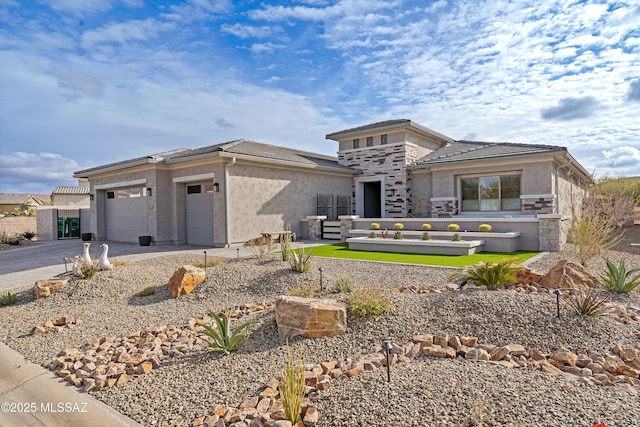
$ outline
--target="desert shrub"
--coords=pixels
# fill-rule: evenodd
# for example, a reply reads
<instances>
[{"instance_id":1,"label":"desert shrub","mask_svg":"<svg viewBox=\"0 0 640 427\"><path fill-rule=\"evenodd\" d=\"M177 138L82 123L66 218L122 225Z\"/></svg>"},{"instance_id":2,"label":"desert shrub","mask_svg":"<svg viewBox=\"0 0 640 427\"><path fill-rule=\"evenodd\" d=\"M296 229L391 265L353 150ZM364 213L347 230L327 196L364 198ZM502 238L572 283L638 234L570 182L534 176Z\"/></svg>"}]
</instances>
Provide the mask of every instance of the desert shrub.
<instances>
[{"instance_id":1,"label":"desert shrub","mask_svg":"<svg viewBox=\"0 0 640 427\"><path fill-rule=\"evenodd\" d=\"M586 265L589 259L618 244L623 238L622 226L626 218L626 213L630 211L632 203L631 199L613 198L601 199L583 199L578 212L575 212L569 227L567 235L570 242L574 244L576 253L582 265Z\"/></svg>"},{"instance_id":2,"label":"desert shrub","mask_svg":"<svg viewBox=\"0 0 640 427\"><path fill-rule=\"evenodd\" d=\"M249 337L248 332L248 328L257 322L256 320L246 322L237 327L231 333L230 324L230 320L226 312L219 316L210 309L208 314L215 320L216 328L210 326L205 324L201 325L202 328L199 332L207 337L205 341L207 344L207 348L211 351L223 353L227 355L239 349L245 344Z\"/></svg>"},{"instance_id":3,"label":"desert shrub","mask_svg":"<svg viewBox=\"0 0 640 427\"><path fill-rule=\"evenodd\" d=\"M26 230L28 231L24 231L21 235L24 239L31 241L32 239L36 237L37 233L36 232L31 230Z\"/></svg>"},{"instance_id":4,"label":"desert shrub","mask_svg":"<svg viewBox=\"0 0 640 427\"><path fill-rule=\"evenodd\" d=\"M348 277L340 277L336 282L332 290L335 293L351 293L353 290L353 281Z\"/></svg>"},{"instance_id":5,"label":"desert shrub","mask_svg":"<svg viewBox=\"0 0 640 427\"><path fill-rule=\"evenodd\" d=\"M280 378L279 390L285 413L286 419L295 425L300 420L302 403L305 395L305 379L304 375L305 355L304 347L301 348L297 357L294 356L287 345L287 358L285 367L281 373Z\"/></svg>"},{"instance_id":6,"label":"desert shrub","mask_svg":"<svg viewBox=\"0 0 640 427\"><path fill-rule=\"evenodd\" d=\"M460 272L457 272L449 276L449 280L455 280L474 281L477 285L486 287L492 290L497 289L508 283L515 283L517 280L517 274L522 268L513 264L518 258L512 258L510 259L505 259L497 263L480 263L471 267L467 267Z\"/></svg>"},{"instance_id":7,"label":"desert shrub","mask_svg":"<svg viewBox=\"0 0 640 427\"><path fill-rule=\"evenodd\" d=\"M393 229L396 230L402 230L404 229L404 225L401 223L396 223L393 225Z\"/></svg>"},{"instance_id":8,"label":"desert shrub","mask_svg":"<svg viewBox=\"0 0 640 427\"><path fill-rule=\"evenodd\" d=\"M290 296L305 297L310 297L315 295L315 288L313 285L309 285L303 284L290 288L285 291L286 295Z\"/></svg>"},{"instance_id":9,"label":"desert shrub","mask_svg":"<svg viewBox=\"0 0 640 427\"><path fill-rule=\"evenodd\" d=\"M632 269L627 271L624 258L621 260L619 266L617 267L607 259L605 259L607 267L605 274L601 274L600 277L603 282L603 286L608 289L620 293L628 293L635 289L640 283L640 274L630 277L636 272L640 271L640 269Z\"/></svg>"},{"instance_id":10,"label":"desert shrub","mask_svg":"<svg viewBox=\"0 0 640 427\"><path fill-rule=\"evenodd\" d=\"M0 294L0 306L6 306L14 304L17 300L17 294L12 292L4 292Z\"/></svg>"},{"instance_id":11,"label":"desert shrub","mask_svg":"<svg viewBox=\"0 0 640 427\"><path fill-rule=\"evenodd\" d=\"M461 238L459 234L458 233L454 233L452 237L452 241L456 242L461 240Z\"/></svg>"},{"instance_id":12,"label":"desert shrub","mask_svg":"<svg viewBox=\"0 0 640 427\"><path fill-rule=\"evenodd\" d=\"M426 223L421 225L421 230L426 231L431 231L432 228L430 224Z\"/></svg>"},{"instance_id":13,"label":"desert shrub","mask_svg":"<svg viewBox=\"0 0 640 427\"><path fill-rule=\"evenodd\" d=\"M259 259L263 258L274 251L276 246L274 244L271 238L267 237L263 237L255 239L248 242L247 245L251 251Z\"/></svg>"},{"instance_id":14,"label":"desert shrub","mask_svg":"<svg viewBox=\"0 0 640 427\"><path fill-rule=\"evenodd\" d=\"M492 230L492 226L488 224L480 224L478 228L478 231L481 232L491 232Z\"/></svg>"},{"instance_id":15,"label":"desert shrub","mask_svg":"<svg viewBox=\"0 0 640 427\"><path fill-rule=\"evenodd\" d=\"M393 236L393 239L396 240L402 240L403 238L402 232L400 231L396 231Z\"/></svg>"},{"instance_id":16,"label":"desert shrub","mask_svg":"<svg viewBox=\"0 0 640 427\"><path fill-rule=\"evenodd\" d=\"M120 267L129 265L129 263L128 261L117 258L110 260L110 262L112 265Z\"/></svg>"},{"instance_id":17,"label":"desert shrub","mask_svg":"<svg viewBox=\"0 0 640 427\"><path fill-rule=\"evenodd\" d=\"M347 308L350 313L360 317L369 316L374 316L379 315L391 309L391 303L383 294L381 290L367 287L363 288L359 288L354 290L347 303Z\"/></svg>"},{"instance_id":18,"label":"desert shrub","mask_svg":"<svg viewBox=\"0 0 640 427\"><path fill-rule=\"evenodd\" d=\"M574 295L566 295L563 300L568 308L575 314L585 317L599 317L608 313L609 309L608 302L610 301L610 297L601 293L594 289L590 289L584 292L580 291Z\"/></svg>"},{"instance_id":19,"label":"desert shrub","mask_svg":"<svg viewBox=\"0 0 640 427\"><path fill-rule=\"evenodd\" d=\"M302 248L298 250L290 250L289 257L289 262L292 270L301 273L308 271L310 267L313 256L312 252L312 248L304 249L306 248Z\"/></svg>"},{"instance_id":20,"label":"desert shrub","mask_svg":"<svg viewBox=\"0 0 640 427\"><path fill-rule=\"evenodd\" d=\"M78 270L82 278L87 279L93 279L97 273L101 269L97 260L93 260L92 262L87 262L83 260L81 262Z\"/></svg>"},{"instance_id":21,"label":"desert shrub","mask_svg":"<svg viewBox=\"0 0 640 427\"><path fill-rule=\"evenodd\" d=\"M3 231L0 231L0 243L5 244L7 244L10 238L8 234L5 230L1 230Z\"/></svg>"},{"instance_id":22,"label":"desert shrub","mask_svg":"<svg viewBox=\"0 0 640 427\"><path fill-rule=\"evenodd\" d=\"M590 194L595 197L632 197L636 205L640 204L640 179L637 177L621 177L617 178L611 177L603 177L597 180L596 186L590 189Z\"/></svg>"},{"instance_id":23,"label":"desert shrub","mask_svg":"<svg viewBox=\"0 0 640 427\"><path fill-rule=\"evenodd\" d=\"M430 236L428 232L425 231L422 235L422 240L430 240Z\"/></svg>"},{"instance_id":24,"label":"desert shrub","mask_svg":"<svg viewBox=\"0 0 640 427\"><path fill-rule=\"evenodd\" d=\"M369 233L368 238L375 239L377 237L376 233L372 231L372 232Z\"/></svg>"},{"instance_id":25,"label":"desert shrub","mask_svg":"<svg viewBox=\"0 0 640 427\"><path fill-rule=\"evenodd\" d=\"M370 228L372 230L379 230L380 228L380 224L378 223L371 223Z\"/></svg>"},{"instance_id":26,"label":"desert shrub","mask_svg":"<svg viewBox=\"0 0 640 427\"><path fill-rule=\"evenodd\" d=\"M448 231L451 232L459 232L460 230L460 228L458 224L449 224L447 228Z\"/></svg>"},{"instance_id":27,"label":"desert shrub","mask_svg":"<svg viewBox=\"0 0 640 427\"><path fill-rule=\"evenodd\" d=\"M154 286L149 286L147 287L146 287L140 291L139 291L137 295L141 297L143 297L152 295L156 293L156 287Z\"/></svg>"},{"instance_id":28,"label":"desert shrub","mask_svg":"<svg viewBox=\"0 0 640 427\"><path fill-rule=\"evenodd\" d=\"M280 240L280 248L282 259L285 262L289 261L289 259L291 248L292 237L291 232L290 234L291 229L289 224L287 224L286 229L287 233L282 233Z\"/></svg>"},{"instance_id":29,"label":"desert shrub","mask_svg":"<svg viewBox=\"0 0 640 427\"><path fill-rule=\"evenodd\" d=\"M219 267L223 265L223 262L221 258L217 257L207 257L206 260L206 267L205 264L205 258L203 257L199 257L194 261L192 265L199 268L212 267Z\"/></svg>"}]
</instances>

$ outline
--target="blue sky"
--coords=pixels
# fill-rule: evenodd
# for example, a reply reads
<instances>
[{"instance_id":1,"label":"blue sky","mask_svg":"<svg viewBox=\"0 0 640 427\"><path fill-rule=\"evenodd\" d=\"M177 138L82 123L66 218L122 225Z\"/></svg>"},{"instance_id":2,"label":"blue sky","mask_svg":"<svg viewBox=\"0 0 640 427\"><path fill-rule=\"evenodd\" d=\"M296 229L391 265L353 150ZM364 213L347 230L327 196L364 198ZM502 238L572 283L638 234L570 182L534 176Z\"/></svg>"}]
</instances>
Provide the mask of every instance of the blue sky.
<instances>
[{"instance_id":1,"label":"blue sky","mask_svg":"<svg viewBox=\"0 0 640 427\"><path fill-rule=\"evenodd\" d=\"M381 120L407 118L455 139L552 144L564 146L590 171L601 177L640 175L640 7L636 0L607 1L490 0L486 1L356 0L242 1L188 0L171 2L132 0L0 0L0 192L50 193L56 185L74 185L73 171L181 147L195 148L241 138L335 155L337 144L323 137L328 133Z\"/></svg>"}]
</instances>

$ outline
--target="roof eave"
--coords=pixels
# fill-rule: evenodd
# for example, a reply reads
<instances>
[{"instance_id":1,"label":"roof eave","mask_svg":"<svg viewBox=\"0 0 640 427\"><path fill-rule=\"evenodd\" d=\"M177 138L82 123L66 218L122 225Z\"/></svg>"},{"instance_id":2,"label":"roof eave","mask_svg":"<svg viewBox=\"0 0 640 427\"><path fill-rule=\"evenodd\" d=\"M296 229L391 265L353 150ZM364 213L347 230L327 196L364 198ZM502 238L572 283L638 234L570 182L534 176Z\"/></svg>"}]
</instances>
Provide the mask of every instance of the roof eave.
<instances>
[{"instance_id":1,"label":"roof eave","mask_svg":"<svg viewBox=\"0 0 640 427\"><path fill-rule=\"evenodd\" d=\"M387 124L362 130L348 130L331 133L326 135L324 139L328 139L337 141L341 139L345 139L351 136L359 135L364 133L381 131L389 129L396 129L405 128L417 130L418 132L427 134L433 137L439 138L451 143L454 141L453 139L430 129L423 126L410 120L399 123Z\"/></svg>"},{"instance_id":2,"label":"roof eave","mask_svg":"<svg viewBox=\"0 0 640 427\"><path fill-rule=\"evenodd\" d=\"M88 178L91 176L112 172L124 169L158 163L158 160L154 161L151 157L146 159L140 159L135 161L125 162L118 164L114 164L98 167L81 170L73 172L73 178Z\"/></svg>"},{"instance_id":3,"label":"roof eave","mask_svg":"<svg viewBox=\"0 0 640 427\"><path fill-rule=\"evenodd\" d=\"M355 170L347 169L343 167L333 167L310 164L287 160L273 159L257 156L227 152L220 153L220 157L227 158L236 158L236 159L263 163L280 166L284 166L293 167L323 171L328 171L336 173L342 173L346 175L352 175L359 172Z\"/></svg>"},{"instance_id":4,"label":"roof eave","mask_svg":"<svg viewBox=\"0 0 640 427\"><path fill-rule=\"evenodd\" d=\"M483 163L492 161L509 159L510 160L521 160L533 158L554 157L559 154L568 154L563 146L556 149L550 150L543 153L529 153L487 157L476 159L442 161L434 163L432 162L424 165L416 164L407 166L407 169L426 169L437 166L454 165L474 163Z\"/></svg>"}]
</instances>

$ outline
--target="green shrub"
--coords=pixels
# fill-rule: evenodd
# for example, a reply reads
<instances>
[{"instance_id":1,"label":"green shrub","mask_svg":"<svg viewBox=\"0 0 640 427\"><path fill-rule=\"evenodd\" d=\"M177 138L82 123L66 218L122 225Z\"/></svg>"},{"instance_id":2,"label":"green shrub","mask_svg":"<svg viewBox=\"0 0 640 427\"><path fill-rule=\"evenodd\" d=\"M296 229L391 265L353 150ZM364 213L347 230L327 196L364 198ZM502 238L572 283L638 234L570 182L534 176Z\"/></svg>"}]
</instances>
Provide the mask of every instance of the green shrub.
<instances>
[{"instance_id":1,"label":"green shrub","mask_svg":"<svg viewBox=\"0 0 640 427\"><path fill-rule=\"evenodd\" d=\"M6 306L14 304L17 300L17 294L12 292L4 292L0 294L0 306Z\"/></svg>"},{"instance_id":2,"label":"green shrub","mask_svg":"<svg viewBox=\"0 0 640 427\"><path fill-rule=\"evenodd\" d=\"M376 233L372 231L372 232L369 233L368 238L374 239L378 237L377 236Z\"/></svg>"},{"instance_id":3,"label":"green shrub","mask_svg":"<svg viewBox=\"0 0 640 427\"><path fill-rule=\"evenodd\" d=\"M451 232L459 232L460 230L460 228L458 224L449 224L447 228L448 231Z\"/></svg>"},{"instance_id":4,"label":"green shrub","mask_svg":"<svg viewBox=\"0 0 640 427\"><path fill-rule=\"evenodd\" d=\"M92 262L87 262L82 260L78 269L80 274L82 278L87 279L93 279L97 273L100 269L98 260L92 260Z\"/></svg>"},{"instance_id":5,"label":"green shrub","mask_svg":"<svg viewBox=\"0 0 640 427\"><path fill-rule=\"evenodd\" d=\"M5 244L7 244L10 238L8 234L5 230L1 230L3 231L0 231L0 243Z\"/></svg>"},{"instance_id":6,"label":"green shrub","mask_svg":"<svg viewBox=\"0 0 640 427\"><path fill-rule=\"evenodd\" d=\"M400 231L396 231L394 234L393 239L396 240L402 240L403 238L402 232Z\"/></svg>"},{"instance_id":7,"label":"green shrub","mask_svg":"<svg viewBox=\"0 0 640 427\"><path fill-rule=\"evenodd\" d=\"M315 287L312 285L300 285L290 288L285 291L286 295L290 296L305 297L310 297L315 295Z\"/></svg>"},{"instance_id":8,"label":"green shrub","mask_svg":"<svg viewBox=\"0 0 640 427\"><path fill-rule=\"evenodd\" d=\"M156 287L154 286L149 286L147 287L146 287L140 291L139 291L137 295L141 297L143 297L152 295L156 293Z\"/></svg>"},{"instance_id":9,"label":"green shrub","mask_svg":"<svg viewBox=\"0 0 640 427\"><path fill-rule=\"evenodd\" d=\"M467 267L461 272L455 273L449 276L449 280L469 280L473 281L480 286L485 286L491 290L497 289L508 283L515 283L517 280L517 274L522 268L514 266L513 263L517 258L503 260L497 263L490 263L486 264L482 262L471 267Z\"/></svg>"},{"instance_id":10,"label":"green shrub","mask_svg":"<svg viewBox=\"0 0 640 427\"><path fill-rule=\"evenodd\" d=\"M279 390L281 399L284 407L285 418L293 424L295 424L300 420L302 403L305 395L305 389L306 387L304 374L305 358L304 346L301 349L296 359L287 345L287 358L286 365L280 376Z\"/></svg>"},{"instance_id":11,"label":"green shrub","mask_svg":"<svg viewBox=\"0 0 640 427\"><path fill-rule=\"evenodd\" d=\"M391 302L383 295L381 290L367 287L354 290L347 303L347 308L350 313L360 317L369 316L374 316L379 315L391 309Z\"/></svg>"},{"instance_id":12,"label":"green shrub","mask_svg":"<svg viewBox=\"0 0 640 427\"><path fill-rule=\"evenodd\" d=\"M251 251L255 254L258 259L261 259L275 250L275 246L271 238L267 237L262 237L256 239L250 240L247 245Z\"/></svg>"},{"instance_id":13,"label":"green shrub","mask_svg":"<svg viewBox=\"0 0 640 427\"><path fill-rule=\"evenodd\" d=\"M31 230L28 230L24 232L20 235L25 239L31 241L32 239L36 237L37 233L36 232Z\"/></svg>"},{"instance_id":14,"label":"green shrub","mask_svg":"<svg viewBox=\"0 0 640 427\"><path fill-rule=\"evenodd\" d=\"M220 316L216 315L211 309L208 314L216 321L216 329L206 324L200 325L203 329L199 332L206 336L205 341L207 344L207 348L211 351L223 353L227 355L239 349L245 344L249 337L248 332L248 328L258 322L254 320L246 322L234 329L231 334L229 318L225 312Z\"/></svg>"},{"instance_id":15,"label":"green shrub","mask_svg":"<svg viewBox=\"0 0 640 427\"><path fill-rule=\"evenodd\" d=\"M380 228L380 224L378 223L371 223L370 228L372 230L379 230Z\"/></svg>"},{"instance_id":16,"label":"green shrub","mask_svg":"<svg viewBox=\"0 0 640 427\"><path fill-rule=\"evenodd\" d=\"M491 232L492 230L492 226L488 224L480 224L478 228L478 231L481 232Z\"/></svg>"},{"instance_id":17,"label":"green shrub","mask_svg":"<svg viewBox=\"0 0 640 427\"><path fill-rule=\"evenodd\" d=\"M635 289L640 283L640 274L630 277L636 272L640 271L640 269L634 269L627 271L626 268L624 259L621 260L619 266L617 267L607 259L605 259L607 267L607 270L604 275L599 275L603 282L604 287L612 291L620 293L628 293Z\"/></svg>"},{"instance_id":18,"label":"green shrub","mask_svg":"<svg viewBox=\"0 0 640 427\"><path fill-rule=\"evenodd\" d=\"M307 271L310 267L313 256L312 252L312 248L308 248L306 251L305 248L302 248L298 250L290 250L289 257L289 262L292 270L298 272L302 273Z\"/></svg>"},{"instance_id":19,"label":"green shrub","mask_svg":"<svg viewBox=\"0 0 640 427\"><path fill-rule=\"evenodd\" d=\"M404 229L404 225L401 223L395 223L393 227L394 230L402 230Z\"/></svg>"},{"instance_id":20,"label":"green shrub","mask_svg":"<svg viewBox=\"0 0 640 427\"><path fill-rule=\"evenodd\" d=\"M431 231L432 228L430 224L426 223L421 225L421 230L426 231Z\"/></svg>"},{"instance_id":21,"label":"green shrub","mask_svg":"<svg viewBox=\"0 0 640 427\"><path fill-rule=\"evenodd\" d=\"M425 231L422 235L422 240L429 240L431 239L429 233Z\"/></svg>"},{"instance_id":22,"label":"green shrub","mask_svg":"<svg viewBox=\"0 0 640 427\"><path fill-rule=\"evenodd\" d=\"M456 242L461 240L461 238L459 234L458 233L454 233L452 237L452 241Z\"/></svg>"},{"instance_id":23,"label":"green shrub","mask_svg":"<svg viewBox=\"0 0 640 427\"><path fill-rule=\"evenodd\" d=\"M609 312L608 302L611 300L609 296L600 294L597 290L590 289L584 292L579 292L574 295L569 295L565 296L564 301L571 311L578 315L585 317L601 317Z\"/></svg>"},{"instance_id":24,"label":"green shrub","mask_svg":"<svg viewBox=\"0 0 640 427\"><path fill-rule=\"evenodd\" d=\"M280 243L280 248L282 259L285 262L289 261L289 259L291 248L292 237L291 232L291 228L288 223L285 229L286 233L281 234Z\"/></svg>"},{"instance_id":25,"label":"green shrub","mask_svg":"<svg viewBox=\"0 0 640 427\"><path fill-rule=\"evenodd\" d=\"M336 282L336 283L332 289L333 293L351 293L353 290L353 281L348 277L340 277Z\"/></svg>"}]
</instances>

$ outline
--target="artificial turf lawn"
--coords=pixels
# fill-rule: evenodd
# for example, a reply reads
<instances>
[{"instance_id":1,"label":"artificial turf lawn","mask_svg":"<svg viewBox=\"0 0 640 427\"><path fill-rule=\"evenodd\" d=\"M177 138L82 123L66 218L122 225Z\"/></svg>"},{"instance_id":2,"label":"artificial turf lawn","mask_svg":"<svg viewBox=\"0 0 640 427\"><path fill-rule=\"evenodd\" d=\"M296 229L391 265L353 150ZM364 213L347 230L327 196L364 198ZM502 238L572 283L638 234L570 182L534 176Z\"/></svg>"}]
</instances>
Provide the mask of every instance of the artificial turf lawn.
<instances>
[{"instance_id":1,"label":"artificial turf lawn","mask_svg":"<svg viewBox=\"0 0 640 427\"><path fill-rule=\"evenodd\" d=\"M528 251L519 251L511 253L484 252L476 254L464 256L454 255L436 255L362 251L348 250L348 243L342 243L317 246L312 247L314 256L319 257L337 258L413 264L419 264L436 266L455 267L461 268L482 262L498 262L506 258L517 258L516 263L521 263L537 255L540 252Z\"/></svg>"}]
</instances>

